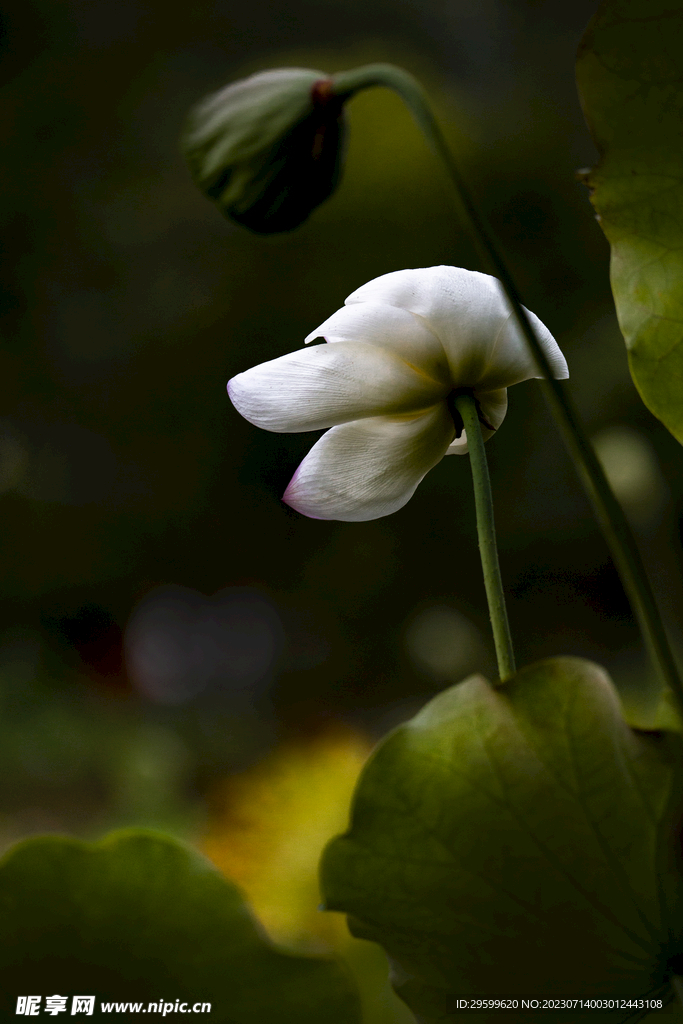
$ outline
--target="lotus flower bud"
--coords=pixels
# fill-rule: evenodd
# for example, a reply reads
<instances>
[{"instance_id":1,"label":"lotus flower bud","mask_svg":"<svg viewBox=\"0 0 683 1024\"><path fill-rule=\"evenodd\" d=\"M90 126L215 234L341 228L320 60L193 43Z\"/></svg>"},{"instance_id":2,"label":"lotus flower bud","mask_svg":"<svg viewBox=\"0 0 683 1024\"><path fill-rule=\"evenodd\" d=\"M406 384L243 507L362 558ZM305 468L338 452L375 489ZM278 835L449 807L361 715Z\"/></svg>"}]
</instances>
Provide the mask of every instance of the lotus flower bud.
<instances>
[{"instance_id":1,"label":"lotus flower bud","mask_svg":"<svg viewBox=\"0 0 683 1024\"><path fill-rule=\"evenodd\" d=\"M343 100L334 94L331 79L320 71L294 68L282 68L256 74L232 84L207 98L192 112L183 141L184 153L195 182L226 216L257 233L268 234L292 230L301 224L317 206L332 194L339 180L344 129L342 114Z\"/></svg>"}]
</instances>

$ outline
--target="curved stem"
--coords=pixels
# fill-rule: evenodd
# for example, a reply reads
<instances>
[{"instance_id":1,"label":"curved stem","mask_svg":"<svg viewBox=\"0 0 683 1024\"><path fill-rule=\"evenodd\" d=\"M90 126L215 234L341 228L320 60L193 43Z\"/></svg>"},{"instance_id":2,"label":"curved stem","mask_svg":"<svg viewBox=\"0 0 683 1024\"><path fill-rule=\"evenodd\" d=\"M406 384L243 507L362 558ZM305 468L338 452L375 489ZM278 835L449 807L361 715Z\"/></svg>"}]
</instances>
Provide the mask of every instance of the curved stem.
<instances>
[{"instance_id":1,"label":"curved stem","mask_svg":"<svg viewBox=\"0 0 683 1024\"><path fill-rule=\"evenodd\" d=\"M461 417L466 432L473 479L479 547L500 678L503 682L515 674L515 660L507 613L497 550L492 496L486 456L476 401L470 393L462 393L453 395L453 403Z\"/></svg>"},{"instance_id":2,"label":"curved stem","mask_svg":"<svg viewBox=\"0 0 683 1024\"><path fill-rule=\"evenodd\" d=\"M541 386L602 530L654 665L664 685L671 689L679 709L683 715L683 686L635 540L622 509L615 497L592 447L580 424L572 403L562 382L554 379L546 356L539 343L510 273L492 238L491 234L475 204L455 162L422 88L413 76L393 65L376 64L341 74L334 78L334 89L340 96L349 97L360 89L375 85L391 88L401 96L430 145L441 160L470 221L477 244L484 259L503 287L515 318L529 345L542 377Z\"/></svg>"}]
</instances>

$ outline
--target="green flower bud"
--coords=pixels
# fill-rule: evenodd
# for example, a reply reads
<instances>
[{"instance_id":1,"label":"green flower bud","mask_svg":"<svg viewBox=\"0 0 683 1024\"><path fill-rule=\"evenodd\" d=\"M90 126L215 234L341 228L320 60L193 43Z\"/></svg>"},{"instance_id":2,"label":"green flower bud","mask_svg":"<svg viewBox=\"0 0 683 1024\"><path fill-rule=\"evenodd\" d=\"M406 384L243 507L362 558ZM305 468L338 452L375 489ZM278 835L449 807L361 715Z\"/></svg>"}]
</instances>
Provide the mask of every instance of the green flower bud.
<instances>
[{"instance_id":1,"label":"green flower bud","mask_svg":"<svg viewBox=\"0 0 683 1024\"><path fill-rule=\"evenodd\" d=\"M301 224L317 206L332 194L339 180L344 129L342 114L343 100L334 94L331 79L322 72L307 69L283 68L260 73L234 83L207 98L192 112L183 142L184 153L195 182L226 216L257 233L268 234L292 230Z\"/></svg>"}]
</instances>

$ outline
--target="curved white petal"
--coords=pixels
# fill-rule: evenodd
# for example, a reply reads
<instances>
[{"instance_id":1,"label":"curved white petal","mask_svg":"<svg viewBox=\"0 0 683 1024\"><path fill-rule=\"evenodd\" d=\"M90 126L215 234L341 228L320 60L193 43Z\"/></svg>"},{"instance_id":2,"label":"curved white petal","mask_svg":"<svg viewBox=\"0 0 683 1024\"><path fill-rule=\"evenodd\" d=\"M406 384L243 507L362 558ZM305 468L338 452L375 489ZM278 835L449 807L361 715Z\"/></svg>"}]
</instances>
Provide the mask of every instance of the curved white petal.
<instances>
[{"instance_id":1,"label":"curved white petal","mask_svg":"<svg viewBox=\"0 0 683 1024\"><path fill-rule=\"evenodd\" d=\"M354 522L374 519L394 512L407 503L425 474L442 459L453 436L454 426L444 402L417 416L397 418L381 417L358 420L332 428L314 446L298 468L283 497L284 501L308 517Z\"/></svg>"},{"instance_id":2,"label":"curved white petal","mask_svg":"<svg viewBox=\"0 0 683 1024\"><path fill-rule=\"evenodd\" d=\"M345 301L351 305L366 302L392 304L425 318L430 328L439 337L447 356L453 385L494 391L537 375L536 367L509 307L501 284L496 278L461 268L440 266L395 272L380 277L356 290ZM556 377L568 377L566 361L549 331L534 314L527 310Z\"/></svg>"},{"instance_id":3,"label":"curved white petal","mask_svg":"<svg viewBox=\"0 0 683 1024\"><path fill-rule=\"evenodd\" d=\"M318 429L368 416L409 413L430 407L448 393L448 385L439 384L386 349L359 342L340 342L296 351L257 366L233 378L228 384L228 393L236 409L250 422L265 429L278 432L296 432Z\"/></svg>"},{"instance_id":4,"label":"curved white petal","mask_svg":"<svg viewBox=\"0 0 683 1024\"><path fill-rule=\"evenodd\" d=\"M434 267L409 269L388 273L368 282L350 294L345 301L347 305L363 302L377 302L401 307L429 320L440 310L444 303L457 287L459 281L466 282L469 277L475 278L488 276L458 268L443 265Z\"/></svg>"},{"instance_id":5,"label":"curved white petal","mask_svg":"<svg viewBox=\"0 0 683 1024\"><path fill-rule=\"evenodd\" d=\"M369 301L345 306L335 312L305 339L305 344L323 336L328 342L356 341L387 348L433 378L448 385L450 378L446 357L442 344L423 318L397 306Z\"/></svg>"},{"instance_id":6,"label":"curved white petal","mask_svg":"<svg viewBox=\"0 0 683 1024\"><path fill-rule=\"evenodd\" d=\"M527 342L520 329L514 316L510 313L501 325L496 337L486 365L476 386L487 390L510 386L533 377L542 377L538 370ZM549 362L553 376L558 379L566 379L569 375L566 360L550 332L535 314L524 307L538 340Z\"/></svg>"},{"instance_id":7,"label":"curved white petal","mask_svg":"<svg viewBox=\"0 0 683 1024\"><path fill-rule=\"evenodd\" d=\"M508 403L506 389L481 394L475 392L482 417L488 422L493 429L489 429L482 422L481 429L483 438L486 442L495 432L502 423L505 417ZM446 454L468 454L467 432L463 430L460 438L454 439L450 445Z\"/></svg>"}]
</instances>

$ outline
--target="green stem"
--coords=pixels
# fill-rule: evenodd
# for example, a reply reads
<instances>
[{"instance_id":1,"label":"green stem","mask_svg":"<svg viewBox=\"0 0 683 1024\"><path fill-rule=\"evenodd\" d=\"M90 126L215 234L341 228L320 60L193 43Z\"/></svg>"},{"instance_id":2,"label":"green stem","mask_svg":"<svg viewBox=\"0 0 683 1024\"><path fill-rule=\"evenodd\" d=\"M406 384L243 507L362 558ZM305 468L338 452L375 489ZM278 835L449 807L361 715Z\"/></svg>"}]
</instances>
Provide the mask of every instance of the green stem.
<instances>
[{"instance_id":1,"label":"green stem","mask_svg":"<svg viewBox=\"0 0 683 1024\"><path fill-rule=\"evenodd\" d=\"M517 322L530 347L542 377L541 386L601 527L639 625L651 658L664 686L670 688L683 716L683 687L639 552L625 516L611 489L593 449L579 422L572 403L562 382L554 379L546 356L536 336L505 262L494 244L491 233L478 210L458 169L421 86L410 74L393 65L376 64L346 72L334 78L335 93L348 98L360 89L375 85L389 87L401 96L427 140L442 162L471 223L477 244L490 269L501 282Z\"/></svg>"},{"instance_id":2,"label":"green stem","mask_svg":"<svg viewBox=\"0 0 683 1024\"><path fill-rule=\"evenodd\" d=\"M466 433L473 479L478 537L485 586L498 664L500 678L503 682L515 674L515 660L507 613L497 550L492 496L486 456L478 411L475 400L471 393L464 392L453 396L453 402L462 419Z\"/></svg>"}]
</instances>

